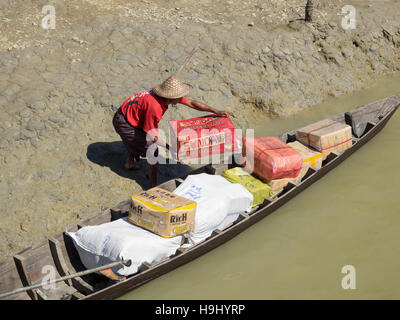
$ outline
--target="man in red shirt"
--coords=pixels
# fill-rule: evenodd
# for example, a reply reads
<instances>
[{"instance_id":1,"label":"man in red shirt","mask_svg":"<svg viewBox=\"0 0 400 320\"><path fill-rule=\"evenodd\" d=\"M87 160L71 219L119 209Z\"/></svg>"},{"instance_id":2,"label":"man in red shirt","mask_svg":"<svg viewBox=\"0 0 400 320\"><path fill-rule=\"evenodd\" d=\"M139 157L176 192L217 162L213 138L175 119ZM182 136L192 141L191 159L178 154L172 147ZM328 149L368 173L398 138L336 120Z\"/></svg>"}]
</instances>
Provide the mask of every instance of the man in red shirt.
<instances>
[{"instance_id":1,"label":"man in red shirt","mask_svg":"<svg viewBox=\"0 0 400 320\"><path fill-rule=\"evenodd\" d=\"M120 135L123 142L130 154L125 164L125 168L130 169L139 169L136 163L140 158L140 156L145 157L148 147L154 143L170 150L170 146L158 136L158 125L162 117L167 110L170 104L182 104L199 111L211 112L219 116L230 117L229 112L217 110L205 104L198 101L189 99L185 97L192 87L182 82L174 77L170 77L165 81L151 90L138 93L125 100L114 116L113 123L116 132ZM156 186L157 182L157 164L153 165L149 163L149 171L150 187ZM154 156L159 154L157 149ZM171 150L173 154L175 150Z\"/></svg>"}]
</instances>

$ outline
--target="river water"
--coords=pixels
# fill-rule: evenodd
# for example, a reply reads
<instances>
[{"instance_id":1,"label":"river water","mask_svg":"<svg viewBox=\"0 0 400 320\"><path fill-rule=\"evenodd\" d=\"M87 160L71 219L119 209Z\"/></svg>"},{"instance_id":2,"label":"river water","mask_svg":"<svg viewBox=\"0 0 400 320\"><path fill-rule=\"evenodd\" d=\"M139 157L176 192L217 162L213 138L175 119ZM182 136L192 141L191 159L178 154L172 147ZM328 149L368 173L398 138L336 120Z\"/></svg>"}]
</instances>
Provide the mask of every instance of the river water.
<instances>
[{"instance_id":1,"label":"river water","mask_svg":"<svg viewBox=\"0 0 400 320\"><path fill-rule=\"evenodd\" d=\"M400 208L399 204L400 178L399 168L400 160L400 111L398 111L379 134L336 168L276 211L223 245L189 263L174 270L124 295L120 299L400 299ZM327 99L324 103L308 109L300 114L284 119L267 120L256 126L255 136L276 135L356 107L400 92L400 75L383 78L358 92L349 95ZM351 276L342 272L342 267L351 264L355 289L343 289L342 278Z\"/></svg>"}]
</instances>

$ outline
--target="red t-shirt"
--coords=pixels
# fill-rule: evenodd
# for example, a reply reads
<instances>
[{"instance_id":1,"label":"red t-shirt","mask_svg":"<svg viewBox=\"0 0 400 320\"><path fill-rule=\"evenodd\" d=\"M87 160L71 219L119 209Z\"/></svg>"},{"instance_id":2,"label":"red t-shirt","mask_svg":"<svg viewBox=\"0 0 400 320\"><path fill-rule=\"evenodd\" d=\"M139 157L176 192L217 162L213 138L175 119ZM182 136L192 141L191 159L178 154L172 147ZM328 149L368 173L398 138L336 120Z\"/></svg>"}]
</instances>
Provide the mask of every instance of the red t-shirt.
<instances>
[{"instance_id":1,"label":"red t-shirt","mask_svg":"<svg viewBox=\"0 0 400 320\"><path fill-rule=\"evenodd\" d=\"M143 129L146 133L153 129L153 137L157 134L158 125L163 115L169 107L165 105L165 99L156 95L150 90L148 90L136 94L125 100L121 106L121 110L124 115L129 123L134 127ZM188 100L186 97L182 97L179 103L184 103Z\"/></svg>"}]
</instances>

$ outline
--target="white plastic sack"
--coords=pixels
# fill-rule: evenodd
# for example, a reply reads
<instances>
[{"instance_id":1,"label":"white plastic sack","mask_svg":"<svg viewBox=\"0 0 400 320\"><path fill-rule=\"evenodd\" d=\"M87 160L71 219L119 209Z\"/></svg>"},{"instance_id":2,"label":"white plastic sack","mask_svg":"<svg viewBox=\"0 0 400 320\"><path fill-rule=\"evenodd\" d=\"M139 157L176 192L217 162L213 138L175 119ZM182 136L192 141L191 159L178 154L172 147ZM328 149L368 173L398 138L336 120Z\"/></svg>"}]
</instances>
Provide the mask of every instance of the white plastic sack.
<instances>
[{"instance_id":1,"label":"white plastic sack","mask_svg":"<svg viewBox=\"0 0 400 320\"><path fill-rule=\"evenodd\" d=\"M114 221L95 226L87 226L82 228L76 232L68 232L68 234L73 240L82 262L85 267L89 269L97 267L123 259L132 261L131 266L118 266L112 269L117 274L124 276L130 275L136 273L143 262L151 264L156 263L163 259L175 253L181 244L183 239L181 236L166 239L134 225L128 222L126 217Z\"/></svg>"},{"instance_id":2,"label":"white plastic sack","mask_svg":"<svg viewBox=\"0 0 400 320\"><path fill-rule=\"evenodd\" d=\"M253 201L253 195L242 185L230 182L221 176L203 173L195 175L189 175L182 184L178 186L173 193L190 199L197 202L197 206L195 220L195 231L184 235L188 238L190 244L196 244L204 240L209 237L214 229L223 229L238 218L239 213L250 212Z\"/></svg>"}]
</instances>

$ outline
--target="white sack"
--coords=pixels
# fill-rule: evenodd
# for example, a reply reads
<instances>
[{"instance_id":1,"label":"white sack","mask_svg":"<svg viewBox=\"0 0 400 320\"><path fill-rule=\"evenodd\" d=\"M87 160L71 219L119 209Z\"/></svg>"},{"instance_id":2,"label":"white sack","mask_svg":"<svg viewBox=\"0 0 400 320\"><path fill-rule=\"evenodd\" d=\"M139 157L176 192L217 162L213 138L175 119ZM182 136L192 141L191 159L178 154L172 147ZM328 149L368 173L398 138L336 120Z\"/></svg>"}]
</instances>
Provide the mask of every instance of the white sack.
<instances>
[{"instance_id":1,"label":"white sack","mask_svg":"<svg viewBox=\"0 0 400 320\"><path fill-rule=\"evenodd\" d=\"M82 228L76 232L68 232L68 234L73 240L82 262L86 268L90 269L123 259L132 261L131 266L120 266L113 268L114 273L124 276L136 273L143 262L151 264L156 263L163 259L175 253L181 244L183 239L181 236L166 239L134 225L128 222L126 217L114 221L95 226L87 226Z\"/></svg>"},{"instance_id":2,"label":"white sack","mask_svg":"<svg viewBox=\"0 0 400 320\"><path fill-rule=\"evenodd\" d=\"M173 193L190 199L197 202L197 206L195 220L195 231L185 235L191 244L196 244L204 240L209 237L214 229L223 229L238 218L239 213L250 212L253 201L253 196L246 188L239 184L230 182L221 176L203 173L195 175L189 175L182 184L178 186Z\"/></svg>"}]
</instances>

